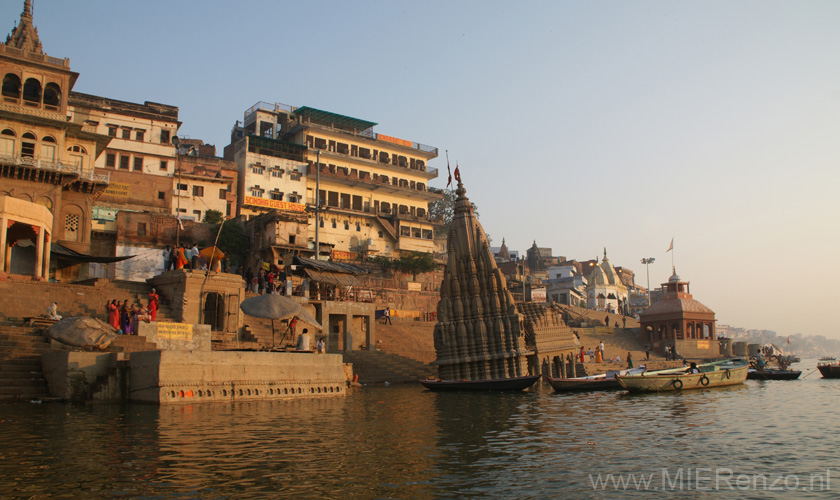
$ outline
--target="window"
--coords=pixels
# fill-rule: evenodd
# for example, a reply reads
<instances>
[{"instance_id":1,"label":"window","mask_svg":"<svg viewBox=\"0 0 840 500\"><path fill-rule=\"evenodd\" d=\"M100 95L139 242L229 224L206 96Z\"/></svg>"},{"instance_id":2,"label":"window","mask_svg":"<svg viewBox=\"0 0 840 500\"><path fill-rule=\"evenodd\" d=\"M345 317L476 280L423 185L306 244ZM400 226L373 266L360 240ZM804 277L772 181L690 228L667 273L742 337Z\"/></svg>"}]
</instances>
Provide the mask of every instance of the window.
<instances>
[{"instance_id":1,"label":"window","mask_svg":"<svg viewBox=\"0 0 840 500\"><path fill-rule=\"evenodd\" d=\"M271 176L277 178L282 178L283 174L283 170L279 169L272 169L271 172Z\"/></svg>"},{"instance_id":2,"label":"window","mask_svg":"<svg viewBox=\"0 0 840 500\"><path fill-rule=\"evenodd\" d=\"M186 184L179 184L178 183L177 188L179 191L187 191L188 189L188 185Z\"/></svg>"},{"instance_id":3,"label":"window","mask_svg":"<svg viewBox=\"0 0 840 500\"><path fill-rule=\"evenodd\" d=\"M160 140L161 144L166 144L170 143L170 131L168 130L162 129L161 131Z\"/></svg>"},{"instance_id":4,"label":"window","mask_svg":"<svg viewBox=\"0 0 840 500\"><path fill-rule=\"evenodd\" d=\"M73 214L68 214L65 218L65 239L71 241L78 241L80 220L79 215Z\"/></svg>"},{"instance_id":5,"label":"window","mask_svg":"<svg viewBox=\"0 0 840 500\"><path fill-rule=\"evenodd\" d=\"M162 171L166 171L168 168L168 162L166 161L161 161L160 164L160 170Z\"/></svg>"},{"instance_id":6,"label":"window","mask_svg":"<svg viewBox=\"0 0 840 500\"><path fill-rule=\"evenodd\" d=\"M135 139L138 141L143 141L144 139L144 135L145 131L143 130L137 130L135 133Z\"/></svg>"},{"instance_id":7,"label":"window","mask_svg":"<svg viewBox=\"0 0 840 500\"><path fill-rule=\"evenodd\" d=\"M401 226L400 229L400 236L406 236L406 237L410 236L410 228L407 226Z\"/></svg>"},{"instance_id":8,"label":"window","mask_svg":"<svg viewBox=\"0 0 840 500\"><path fill-rule=\"evenodd\" d=\"M129 156L125 155L120 155L120 169L128 170L129 168Z\"/></svg>"},{"instance_id":9,"label":"window","mask_svg":"<svg viewBox=\"0 0 840 500\"><path fill-rule=\"evenodd\" d=\"M116 154L114 153L106 153L106 157L105 166L111 168L115 168L116 164Z\"/></svg>"},{"instance_id":10,"label":"window","mask_svg":"<svg viewBox=\"0 0 840 500\"><path fill-rule=\"evenodd\" d=\"M251 196L256 197L260 197L261 199L263 192L264 191L258 188L252 188L251 191Z\"/></svg>"},{"instance_id":11,"label":"window","mask_svg":"<svg viewBox=\"0 0 840 500\"><path fill-rule=\"evenodd\" d=\"M219 199L226 199L227 191L226 189L220 189L219 192Z\"/></svg>"},{"instance_id":12,"label":"window","mask_svg":"<svg viewBox=\"0 0 840 500\"><path fill-rule=\"evenodd\" d=\"M21 152L22 157L34 158L35 146L36 137L31 133L26 133L22 135Z\"/></svg>"},{"instance_id":13,"label":"window","mask_svg":"<svg viewBox=\"0 0 840 500\"><path fill-rule=\"evenodd\" d=\"M324 226L324 220L323 218L319 218L319 225L322 229Z\"/></svg>"},{"instance_id":14,"label":"window","mask_svg":"<svg viewBox=\"0 0 840 500\"><path fill-rule=\"evenodd\" d=\"M122 128L121 131L121 137L124 139L130 139L131 129L129 128Z\"/></svg>"},{"instance_id":15,"label":"window","mask_svg":"<svg viewBox=\"0 0 840 500\"><path fill-rule=\"evenodd\" d=\"M115 126L108 126L108 135L112 137L116 137L117 133L117 127Z\"/></svg>"},{"instance_id":16,"label":"window","mask_svg":"<svg viewBox=\"0 0 840 500\"><path fill-rule=\"evenodd\" d=\"M158 191L158 199L161 200L165 200L165 192L163 191Z\"/></svg>"},{"instance_id":17,"label":"window","mask_svg":"<svg viewBox=\"0 0 840 500\"><path fill-rule=\"evenodd\" d=\"M361 227L359 222L357 222L356 225L356 231L359 232L361 231Z\"/></svg>"},{"instance_id":18,"label":"window","mask_svg":"<svg viewBox=\"0 0 840 500\"><path fill-rule=\"evenodd\" d=\"M281 192L275 191L270 193L270 199L275 200L282 201L283 199L283 193Z\"/></svg>"},{"instance_id":19,"label":"window","mask_svg":"<svg viewBox=\"0 0 840 500\"><path fill-rule=\"evenodd\" d=\"M15 154L15 147L14 132L8 129L2 130L2 137L0 137L0 156L9 157L13 157Z\"/></svg>"},{"instance_id":20,"label":"window","mask_svg":"<svg viewBox=\"0 0 840 500\"><path fill-rule=\"evenodd\" d=\"M199 210L193 210L193 215L195 216L195 220L197 221L201 221L201 211Z\"/></svg>"},{"instance_id":21,"label":"window","mask_svg":"<svg viewBox=\"0 0 840 500\"><path fill-rule=\"evenodd\" d=\"M289 235L289 243L290 245L294 245L296 240L296 235Z\"/></svg>"},{"instance_id":22,"label":"window","mask_svg":"<svg viewBox=\"0 0 840 500\"><path fill-rule=\"evenodd\" d=\"M41 151L41 159L51 162L56 159L56 151L55 138L48 136L42 138Z\"/></svg>"},{"instance_id":23,"label":"window","mask_svg":"<svg viewBox=\"0 0 840 500\"><path fill-rule=\"evenodd\" d=\"M135 157L134 160L134 171L141 171L142 173L143 167L143 157Z\"/></svg>"},{"instance_id":24,"label":"window","mask_svg":"<svg viewBox=\"0 0 840 500\"><path fill-rule=\"evenodd\" d=\"M199 197L203 197L204 193L204 187L202 186L193 186L193 196Z\"/></svg>"},{"instance_id":25,"label":"window","mask_svg":"<svg viewBox=\"0 0 840 500\"><path fill-rule=\"evenodd\" d=\"M262 166L254 165L252 168L252 172L255 174L264 174L264 167Z\"/></svg>"},{"instance_id":26,"label":"window","mask_svg":"<svg viewBox=\"0 0 840 500\"><path fill-rule=\"evenodd\" d=\"M146 234L146 223L138 223L137 230L137 235L140 236L145 236Z\"/></svg>"},{"instance_id":27,"label":"window","mask_svg":"<svg viewBox=\"0 0 840 500\"><path fill-rule=\"evenodd\" d=\"M332 228L336 228L337 227L337 223L336 219L332 219L331 222Z\"/></svg>"},{"instance_id":28,"label":"window","mask_svg":"<svg viewBox=\"0 0 840 500\"><path fill-rule=\"evenodd\" d=\"M344 224L344 228L345 230L349 230L349 221L345 221Z\"/></svg>"}]
</instances>

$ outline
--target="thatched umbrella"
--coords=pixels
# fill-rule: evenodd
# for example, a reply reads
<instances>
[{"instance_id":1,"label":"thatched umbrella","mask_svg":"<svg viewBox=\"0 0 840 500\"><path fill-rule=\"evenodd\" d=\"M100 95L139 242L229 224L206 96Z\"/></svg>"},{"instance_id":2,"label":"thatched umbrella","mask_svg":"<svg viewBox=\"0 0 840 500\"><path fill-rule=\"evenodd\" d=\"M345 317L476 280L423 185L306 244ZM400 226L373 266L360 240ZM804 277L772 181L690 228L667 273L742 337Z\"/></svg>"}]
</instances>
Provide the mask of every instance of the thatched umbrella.
<instances>
[{"instance_id":1,"label":"thatched umbrella","mask_svg":"<svg viewBox=\"0 0 840 500\"><path fill-rule=\"evenodd\" d=\"M278 320L296 317L305 322L314 326L319 329L323 328L312 315L302 308L300 303L286 296L275 294L266 294L246 299L241 303L240 308L245 314L256 317L268 319L272 320L272 348L274 344L275 331L274 326L274 320Z\"/></svg>"},{"instance_id":2,"label":"thatched umbrella","mask_svg":"<svg viewBox=\"0 0 840 500\"><path fill-rule=\"evenodd\" d=\"M117 331L110 325L96 318L84 317L69 317L61 320L46 329L45 334L48 338L54 339L65 344L78 347L96 347L100 349L106 349L116 337Z\"/></svg>"}]
</instances>

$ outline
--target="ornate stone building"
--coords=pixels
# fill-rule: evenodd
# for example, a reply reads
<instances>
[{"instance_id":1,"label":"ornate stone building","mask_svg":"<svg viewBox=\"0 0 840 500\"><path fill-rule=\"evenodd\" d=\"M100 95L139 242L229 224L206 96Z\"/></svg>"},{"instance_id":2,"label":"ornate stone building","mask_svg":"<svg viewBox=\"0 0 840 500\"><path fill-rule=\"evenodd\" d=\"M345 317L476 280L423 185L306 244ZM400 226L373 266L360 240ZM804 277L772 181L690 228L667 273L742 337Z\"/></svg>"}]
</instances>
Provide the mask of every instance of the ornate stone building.
<instances>
[{"instance_id":1,"label":"ornate stone building","mask_svg":"<svg viewBox=\"0 0 840 500\"><path fill-rule=\"evenodd\" d=\"M628 293L626 287L608 259L606 249L604 249L604 256L601 263L594 265L588 280L586 289L587 297L587 305L590 309L594 309L626 314Z\"/></svg>"},{"instance_id":2,"label":"ornate stone building","mask_svg":"<svg viewBox=\"0 0 840 500\"><path fill-rule=\"evenodd\" d=\"M29 231L16 231L5 235L1 254L9 260L7 269L14 273L18 262L33 262L34 275L39 278L47 278L43 263L50 263L48 252L53 244L58 244L72 253L91 254L91 213L94 201L108 186L109 176L94 173L94 165L111 138L98 132L94 124L75 120L69 97L78 75L70 69L69 60L48 56L44 51L33 23L31 1L26 0L20 21L0 47L0 75L2 79L0 102L0 194L44 206L53 217L38 217L42 223L50 222L52 227L32 224ZM50 275L59 280L86 277L87 266L81 266L71 260L52 259Z\"/></svg>"},{"instance_id":3,"label":"ornate stone building","mask_svg":"<svg viewBox=\"0 0 840 500\"><path fill-rule=\"evenodd\" d=\"M463 185L459 180L453 221L448 234L448 259L442 283L438 308L438 322L435 327L434 340L437 359L432 364L438 366L439 378L446 380L485 380L510 378L550 371L557 373L578 344L574 335L554 311L538 304L515 304L504 276L498 268L483 228L477 220Z\"/></svg>"},{"instance_id":4,"label":"ornate stone building","mask_svg":"<svg viewBox=\"0 0 840 500\"><path fill-rule=\"evenodd\" d=\"M685 357L714 357L720 354L715 329L715 313L711 309L694 299L690 293L689 282L682 281L675 271L668 282L663 284L661 299L640 313L641 330L640 341L658 352L664 352L665 346L676 347L677 353Z\"/></svg>"}]
</instances>

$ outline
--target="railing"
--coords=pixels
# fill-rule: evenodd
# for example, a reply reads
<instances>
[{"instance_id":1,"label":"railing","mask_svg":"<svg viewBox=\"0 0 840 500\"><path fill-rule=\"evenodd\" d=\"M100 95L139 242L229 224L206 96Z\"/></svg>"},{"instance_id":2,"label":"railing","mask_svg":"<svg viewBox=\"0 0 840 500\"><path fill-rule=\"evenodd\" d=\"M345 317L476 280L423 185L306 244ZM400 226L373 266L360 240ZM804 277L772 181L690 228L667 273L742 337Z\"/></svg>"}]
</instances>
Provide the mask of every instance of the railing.
<instances>
[{"instance_id":1,"label":"railing","mask_svg":"<svg viewBox=\"0 0 840 500\"><path fill-rule=\"evenodd\" d=\"M321 163L321 175L332 178L352 180L374 186L386 186L403 191L413 193L417 192L422 193L430 193L426 185L421 183L425 187L421 189L401 186L397 184L393 184L391 180L383 181L381 179L388 176L380 176L378 180L373 180L371 177L340 173L336 172L337 173L330 172L329 167ZM314 175L314 165L309 168L309 175ZM393 180L393 177L388 178Z\"/></svg>"},{"instance_id":2,"label":"railing","mask_svg":"<svg viewBox=\"0 0 840 500\"><path fill-rule=\"evenodd\" d=\"M24 57L30 60L47 63L53 65L65 67L69 67L69 58L59 58L51 57L45 54L38 54L29 52L25 52L21 49L3 45L0 45L0 53L4 53L15 56Z\"/></svg>"},{"instance_id":3,"label":"railing","mask_svg":"<svg viewBox=\"0 0 840 500\"><path fill-rule=\"evenodd\" d=\"M0 162L9 163L18 166L30 167L42 170L46 170L78 175L81 178L87 180L109 182L110 174L95 174L94 171L83 171L81 167L77 165L69 165L54 161L48 161L37 158L31 157L0 155Z\"/></svg>"}]
</instances>

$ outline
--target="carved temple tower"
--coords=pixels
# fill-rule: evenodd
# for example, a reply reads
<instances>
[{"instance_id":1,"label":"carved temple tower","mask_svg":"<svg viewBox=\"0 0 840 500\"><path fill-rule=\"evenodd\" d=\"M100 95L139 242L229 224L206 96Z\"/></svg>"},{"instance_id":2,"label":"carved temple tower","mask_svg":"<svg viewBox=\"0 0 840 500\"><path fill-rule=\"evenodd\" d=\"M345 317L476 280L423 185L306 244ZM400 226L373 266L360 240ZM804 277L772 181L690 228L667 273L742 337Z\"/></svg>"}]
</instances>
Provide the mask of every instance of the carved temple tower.
<instances>
[{"instance_id":1,"label":"carved temple tower","mask_svg":"<svg viewBox=\"0 0 840 500\"><path fill-rule=\"evenodd\" d=\"M572 332L549 310L536 304L515 304L504 277L498 268L485 233L477 219L459 178L457 189L453 220L448 235L448 259L441 286L434 340L437 358L432 364L438 367L438 377L443 380L483 380L513 378L541 372L540 364L550 371L549 364L559 366L564 357L575 349L576 345Z\"/></svg>"}]
</instances>

